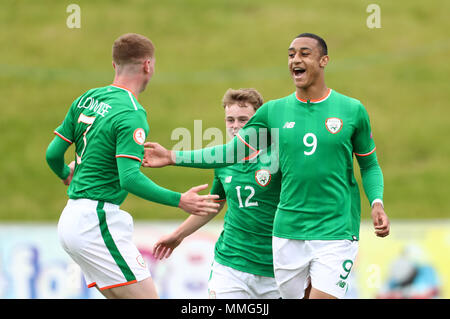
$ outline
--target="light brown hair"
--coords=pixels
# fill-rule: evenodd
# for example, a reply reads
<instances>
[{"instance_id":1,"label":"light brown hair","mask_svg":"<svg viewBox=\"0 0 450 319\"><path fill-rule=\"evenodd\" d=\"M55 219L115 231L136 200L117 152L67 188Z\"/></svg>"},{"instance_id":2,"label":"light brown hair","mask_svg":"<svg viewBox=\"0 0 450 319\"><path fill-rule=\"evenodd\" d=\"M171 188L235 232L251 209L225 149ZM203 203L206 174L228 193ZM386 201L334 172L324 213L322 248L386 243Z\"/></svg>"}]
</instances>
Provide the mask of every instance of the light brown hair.
<instances>
[{"instance_id":1,"label":"light brown hair","mask_svg":"<svg viewBox=\"0 0 450 319\"><path fill-rule=\"evenodd\" d=\"M230 88L226 92L222 100L222 104L224 108L232 104L237 104L242 107L246 107L248 103L253 107L255 111L264 103L262 95L256 90L252 88L243 88L235 90Z\"/></svg>"},{"instance_id":2,"label":"light brown hair","mask_svg":"<svg viewBox=\"0 0 450 319\"><path fill-rule=\"evenodd\" d=\"M139 63L144 59L149 58L153 58L155 49L153 44L151 40L144 36L139 34L133 33L128 33L123 35L116 39L113 45L112 51L112 55L114 63L118 65Z\"/></svg>"}]
</instances>

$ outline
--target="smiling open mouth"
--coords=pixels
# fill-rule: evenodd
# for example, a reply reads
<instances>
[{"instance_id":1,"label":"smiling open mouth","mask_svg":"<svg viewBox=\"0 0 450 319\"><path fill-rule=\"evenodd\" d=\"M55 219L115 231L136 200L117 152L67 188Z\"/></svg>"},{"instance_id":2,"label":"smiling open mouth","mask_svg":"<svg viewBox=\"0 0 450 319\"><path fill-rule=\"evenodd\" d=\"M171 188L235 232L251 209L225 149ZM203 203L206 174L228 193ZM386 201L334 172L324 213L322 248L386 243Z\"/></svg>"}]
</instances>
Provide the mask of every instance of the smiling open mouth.
<instances>
[{"instance_id":1,"label":"smiling open mouth","mask_svg":"<svg viewBox=\"0 0 450 319\"><path fill-rule=\"evenodd\" d=\"M296 77L298 77L304 74L307 71L304 68L296 67L294 69L293 67L293 72Z\"/></svg>"}]
</instances>

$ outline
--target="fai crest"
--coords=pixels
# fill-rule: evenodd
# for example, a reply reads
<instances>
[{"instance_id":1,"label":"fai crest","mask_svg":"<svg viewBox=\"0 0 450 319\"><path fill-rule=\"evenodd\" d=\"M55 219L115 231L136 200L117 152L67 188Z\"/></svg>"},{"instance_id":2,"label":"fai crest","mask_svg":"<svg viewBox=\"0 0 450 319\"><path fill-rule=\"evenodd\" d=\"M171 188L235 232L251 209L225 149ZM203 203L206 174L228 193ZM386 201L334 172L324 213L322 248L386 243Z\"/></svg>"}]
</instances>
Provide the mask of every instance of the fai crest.
<instances>
[{"instance_id":1,"label":"fai crest","mask_svg":"<svg viewBox=\"0 0 450 319\"><path fill-rule=\"evenodd\" d=\"M271 175L269 170L265 169L262 169L255 172L255 177L256 181L259 185L264 187L268 185L271 179Z\"/></svg>"},{"instance_id":2,"label":"fai crest","mask_svg":"<svg viewBox=\"0 0 450 319\"><path fill-rule=\"evenodd\" d=\"M341 119L337 118L328 118L325 123L326 125L327 130L331 133L334 134L338 133L342 128L343 125L343 121Z\"/></svg>"}]
</instances>

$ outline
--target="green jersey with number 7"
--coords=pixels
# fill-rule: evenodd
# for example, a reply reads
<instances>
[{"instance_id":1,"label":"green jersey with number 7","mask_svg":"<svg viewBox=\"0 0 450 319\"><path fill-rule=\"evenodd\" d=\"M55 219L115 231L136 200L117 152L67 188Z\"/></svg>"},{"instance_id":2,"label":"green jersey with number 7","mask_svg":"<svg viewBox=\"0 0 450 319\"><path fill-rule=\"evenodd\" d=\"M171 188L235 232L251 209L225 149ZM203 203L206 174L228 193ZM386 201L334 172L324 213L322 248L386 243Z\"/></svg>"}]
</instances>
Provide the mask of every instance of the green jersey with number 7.
<instances>
[{"instance_id":1,"label":"green jersey with number 7","mask_svg":"<svg viewBox=\"0 0 450 319\"><path fill-rule=\"evenodd\" d=\"M69 198L74 199L85 198L104 201L119 205L124 201L128 193L120 187L116 157L127 157L141 161L144 153L143 145L149 130L146 112L131 91L116 85L110 85L105 87L91 89L75 100L72 104L62 124L55 130L55 134L70 143L76 143L76 163L74 177L68 189Z\"/></svg>"}]
</instances>

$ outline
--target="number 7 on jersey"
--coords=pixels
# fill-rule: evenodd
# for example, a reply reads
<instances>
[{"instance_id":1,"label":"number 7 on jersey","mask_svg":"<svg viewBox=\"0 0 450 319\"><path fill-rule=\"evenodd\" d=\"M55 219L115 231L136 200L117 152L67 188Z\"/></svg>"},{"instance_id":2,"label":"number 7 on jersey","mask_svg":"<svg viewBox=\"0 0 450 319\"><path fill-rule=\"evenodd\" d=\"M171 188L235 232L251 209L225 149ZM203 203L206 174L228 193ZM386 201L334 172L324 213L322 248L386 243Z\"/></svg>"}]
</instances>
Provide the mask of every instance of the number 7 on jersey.
<instances>
[{"instance_id":1,"label":"number 7 on jersey","mask_svg":"<svg viewBox=\"0 0 450 319\"><path fill-rule=\"evenodd\" d=\"M96 118L97 117L91 117L87 116L82 113L81 113L78 119L78 123L82 123L87 124L89 125L87 127L83 134L83 139L84 145L80 155L77 153L76 152L76 157L77 163L78 165L82 163L82 157L86 149L87 143L86 135L92 126Z\"/></svg>"}]
</instances>

